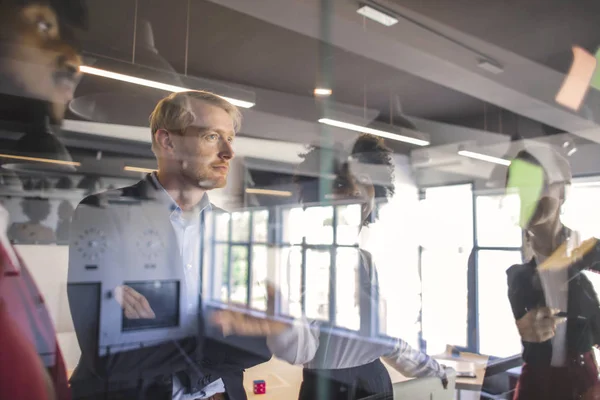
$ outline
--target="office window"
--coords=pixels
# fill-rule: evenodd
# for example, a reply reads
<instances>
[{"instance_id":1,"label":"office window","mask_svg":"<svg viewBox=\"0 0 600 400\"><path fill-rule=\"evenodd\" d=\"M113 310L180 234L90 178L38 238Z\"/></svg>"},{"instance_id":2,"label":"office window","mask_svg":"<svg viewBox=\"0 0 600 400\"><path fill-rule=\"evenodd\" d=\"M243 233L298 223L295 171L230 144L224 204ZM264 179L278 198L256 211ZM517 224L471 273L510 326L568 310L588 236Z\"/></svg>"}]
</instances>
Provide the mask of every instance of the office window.
<instances>
[{"instance_id":1,"label":"office window","mask_svg":"<svg viewBox=\"0 0 600 400\"><path fill-rule=\"evenodd\" d=\"M479 247L512 247L517 248L521 246L521 230L518 225L519 211L519 197L515 194L510 195L500 194L501 195L478 196L476 200L476 208L477 212L476 219L477 243Z\"/></svg>"},{"instance_id":2,"label":"office window","mask_svg":"<svg viewBox=\"0 0 600 400\"><path fill-rule=\"evenodd\" d=\"M298 317L304 314L309 318L323 321L335 326L351 329L360 329L360 312L358 302L358 276L359 254L357 242L359 230L361 210L359 205L320 206L282 210L282 254L286 288L285 306L281 310L287 310L290 316Z\"/></svg>"},{"instance_id":3,"label":"office window","mask_svg":"<svg viewBox=\"0 0 600 400\"><path fill-rule=\"evenodd\" d=\"M213 277L213 281L220 289L218 293L213 292L213 298L217 298L221 301L247 305L254 309L265 311L267 307L266 290L267 266L267 243L269 210L250 210L241 212L226 213L220 212L213 214L214 233L208 231L209 239L208 243L212 243L211 269L217 276Z\"/></svg>"},{"instance_id":4,"label":"office window","mask_svg":"<svg viewBox=\"0 0 600 400\"><path fill-rule=\"evenodd\" d=\"M447 345L453 345L467 347L468 301L467 270L469 254L473 245L473 201L471 185L450 186L430 188L425 190L422 202L422 222L419 226L419 235L421 246L422 306L422 334L427 346L427 353L434 354L443 352Z\"/></svg>"},{"instance_id":5,"label":"office window","mask_svg":"<svg viewBox=\"0 0 600 400\"><path fill-rule=\"evenodd\" d=\"M499 195L478 195L476 200L477 258L477 277L478 333L479 353L488 355L502 357L512 356L521 352L521 344L508 298L506 270L511 266L522 262L521 246L522 242L522 232L518 224L520 203L517 195L498 194Z\"/></svg>"},{"instance_id":6,"label":"office window","mask_svg":"<svg viewBox=\"0 0 600 400\"><path fill-rule=\"evenodd\" d=\"M521 251L480 250L478 256L479 332L479 353L502 357L512 356L521 352L521 343L508 298L506 270L515 264L521 263Z\"/></svg>"},{"instance_id":7,"label":"office window","mask_svg":"<svg viewBox=\"0 0 600 400\"><path fill-rule=\"evenodd\" d=\"M567 199L563 207L563 212L562 219L563 223L572 229L576 230L581 234L583 238L594 237L600 237L600 211L597 206L600 201L600 179L597 177L592 180L589 178L585 180L575 180L567 193Z\"/></svg>"}]
</instances>

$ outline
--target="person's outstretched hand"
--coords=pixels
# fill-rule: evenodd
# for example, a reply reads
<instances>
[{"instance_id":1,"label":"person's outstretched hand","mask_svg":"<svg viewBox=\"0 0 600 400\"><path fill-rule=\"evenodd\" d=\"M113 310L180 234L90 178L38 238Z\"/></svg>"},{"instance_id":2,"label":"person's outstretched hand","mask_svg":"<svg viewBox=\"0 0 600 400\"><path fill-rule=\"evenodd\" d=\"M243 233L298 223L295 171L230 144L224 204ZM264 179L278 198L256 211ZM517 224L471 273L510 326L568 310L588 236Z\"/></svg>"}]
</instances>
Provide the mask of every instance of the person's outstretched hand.
<instances>
[{"instance_id":1,"label":"person's outstretched hand","mask_svg":"<svg viewBox=\"0 0 600 400\"><path fill-rule=\"evenodd\" d=\"M221 328L225 336L236 334L244 336L267 336L280 334L290 327L289 323L275 320L270 317L274 315L274 300L278 291L272 283L266 283L267 299L267 316L263 317L253 316L242 311L228 310L216 311L211 318L211 322L215 325Z\"/></svg>"},{"instance_id":2,"label":"person's outstretched hand","mask_svg":"<svg viewBox=\"0 0 600 400\"><path fill-rule=\"evenodd\" d=\"M549 340L554 337L557 325L566 321L566 317L555 317L555 315L559 310L553 309L546 307L541 307L529 311L520 319L516 321L517 327L520 335L523 341L528 342L540 343Z\"/></svg>"},{"instance_id":3,"label":"person's outstretched hand","mask_svg":"<svg viewBox=\"0 0 600 400\"><path fill-rule=\"evenodd\" d=\"M141 294L129 286L123 285L117 287L114 292L115 298L124 310L125 317L129 319L152 319L156 317L146 298Z\"/></svg>"}]
</instances>

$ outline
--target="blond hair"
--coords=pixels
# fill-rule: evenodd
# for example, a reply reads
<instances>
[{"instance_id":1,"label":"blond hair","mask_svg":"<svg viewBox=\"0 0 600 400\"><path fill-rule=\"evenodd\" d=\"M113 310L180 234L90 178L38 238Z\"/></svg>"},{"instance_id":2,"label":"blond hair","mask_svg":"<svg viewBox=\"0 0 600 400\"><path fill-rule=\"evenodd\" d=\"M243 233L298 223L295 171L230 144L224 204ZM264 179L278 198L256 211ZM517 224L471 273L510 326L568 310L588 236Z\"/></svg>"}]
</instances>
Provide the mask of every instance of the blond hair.
<instances>
[{"instance_id":1,"label":"blond hair","mask_svg":"<svg viewBox=\"0 0 600 400\"><path fill-rule=\"evenodd\" d=\"M195 121L195 116L191 108L190 103L191 99L199 100L222 109L228 113L233 121L235 131L237 132L241 124L241 113L237 107L221 97L212 93L205 91L186 91L173 93L159 101L149 118L152 137L152 148L154 151L155 145L155 135L158 130L163 129L170 131L183 131L190 126Z\"/></svg>"}]
</instances>

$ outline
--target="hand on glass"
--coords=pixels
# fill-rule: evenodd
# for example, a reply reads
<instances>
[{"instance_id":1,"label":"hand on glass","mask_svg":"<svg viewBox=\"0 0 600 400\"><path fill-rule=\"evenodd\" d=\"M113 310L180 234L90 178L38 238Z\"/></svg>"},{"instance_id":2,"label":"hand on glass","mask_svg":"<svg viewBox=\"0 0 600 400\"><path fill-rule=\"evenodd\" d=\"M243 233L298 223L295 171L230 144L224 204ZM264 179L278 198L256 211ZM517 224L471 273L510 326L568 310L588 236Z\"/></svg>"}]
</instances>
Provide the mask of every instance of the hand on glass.
<instances>
[{"instance_id":1,"label":"hand on glass","mask_svg":"<svg viewBox=\"0 0 600 400\"><path fill-rule=\"evenodd\" d=\"M546 307L541 307L529 311L520 319L516 321L517 327L520 335L523 341L528 342L540 343L551 339L555 334L557 324L564 323L567 319L564 317L557 317L554 315L560 311Z\"/></svg>"},{"instance_id":2,"label":"hand on glass","mask_svg":"<svg viewBox=\"0 0 600 400\"><path fill-rule=\"evenodd\" d=\"M271 282L266 283L267 301L267 312L268 316L262 317L252 316L240 311L228 310L218 311L213 314L212 319L212 323L218 326L222 329L224 336L235 334L245 336L263 336L276 335L288 329L290 325L284 322L274 320L268 317L274 315L274 302L277 290Z\"/></svg>"},{"instance_id":3,"label":"hand on glass","mask_svg":"<svg viewBox=\"0 0 600 400\"><path fill-rule=\"evenodd\" d=\"M120 304L124 311L126 319L152 319L156 317L146 298L141 294L129 286L124 285L116 287L114 293L117 302Z\"/></svg>"},{"instance_id":4,"label":"hand on glass","mask_svg":"<svg viewBox=\"0 0 600 400\"><path fill-rule=\"evenodd\" d=\"M288 329L290 325L284 322L274 320L267 316L263 317L252 316L240 311L227 310L218 311L213 314L211 319L212 323L221 328L225 336L231 335L254 336L263 336L276 335L281 333Z\"/></svg>"}]
</instances>

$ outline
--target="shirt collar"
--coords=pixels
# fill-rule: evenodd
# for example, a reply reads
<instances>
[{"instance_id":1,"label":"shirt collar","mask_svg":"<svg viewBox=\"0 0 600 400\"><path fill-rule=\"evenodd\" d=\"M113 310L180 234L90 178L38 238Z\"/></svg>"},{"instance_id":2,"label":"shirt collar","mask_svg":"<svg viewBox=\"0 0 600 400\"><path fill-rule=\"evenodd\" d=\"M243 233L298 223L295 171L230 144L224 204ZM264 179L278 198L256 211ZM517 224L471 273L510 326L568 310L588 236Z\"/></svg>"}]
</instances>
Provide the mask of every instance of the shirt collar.
<instances>
[{"instance_id":1,"label":"shirt collar","mask_svg":"<svg viewBox=\"0 0 600 400\"><path fill-rule=\"evenodd\" d=\"M156 172L152 172L149 177L157 188L157 199L162 203L167 205L170 211L170 216L176 215L180 217L183 213L182 209L179 206L158 180ZM199 215L205 210L210 211L212 207L207 193L205 193L201 200L194 208L190 213Z\"/></svg>"}]
</instances>

